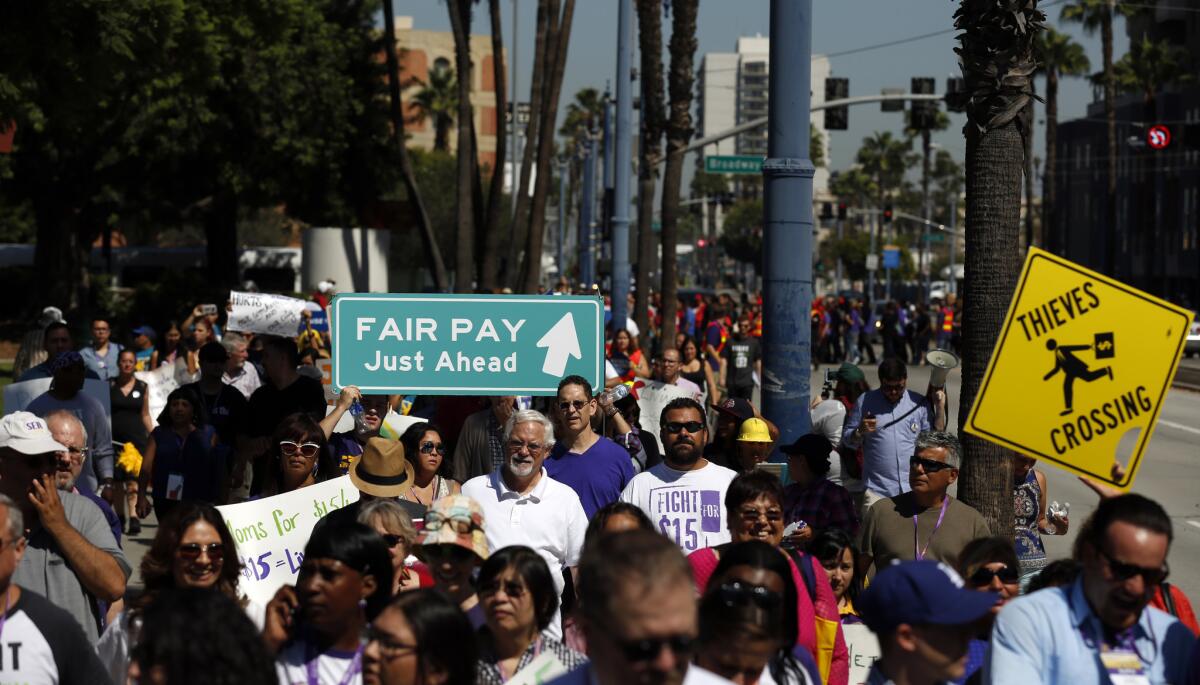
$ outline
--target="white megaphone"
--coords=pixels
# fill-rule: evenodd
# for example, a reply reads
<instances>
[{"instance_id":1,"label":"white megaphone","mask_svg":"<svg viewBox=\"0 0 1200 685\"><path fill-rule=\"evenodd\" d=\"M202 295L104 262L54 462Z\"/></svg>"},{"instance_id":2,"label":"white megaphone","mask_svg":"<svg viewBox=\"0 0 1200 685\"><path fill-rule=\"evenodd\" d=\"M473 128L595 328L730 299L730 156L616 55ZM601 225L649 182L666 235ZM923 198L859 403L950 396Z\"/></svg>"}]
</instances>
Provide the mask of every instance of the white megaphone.
<instances>
[{"instance_id":1,"label":"white megaphone","mask_svg":"<svg viewBox=\"0 0 1200 685\"><path fill-rule=\"evenodd\" d=\"M935 388L944 388L947 376L951 369L956 368L960 363L959 358L951 351L940 349L935 349L928 352L925 357L927 363L932 367L929 385Z\"/></svg>"}]
</instances>

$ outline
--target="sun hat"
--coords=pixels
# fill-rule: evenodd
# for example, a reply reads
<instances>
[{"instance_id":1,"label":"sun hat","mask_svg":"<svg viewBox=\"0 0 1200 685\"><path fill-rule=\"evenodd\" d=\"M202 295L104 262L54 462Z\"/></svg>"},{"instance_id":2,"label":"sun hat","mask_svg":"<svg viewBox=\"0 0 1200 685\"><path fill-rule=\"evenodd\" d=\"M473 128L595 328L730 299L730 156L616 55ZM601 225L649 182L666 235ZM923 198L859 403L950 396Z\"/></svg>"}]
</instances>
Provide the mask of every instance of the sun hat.
<instances>
[{"instance_id":1,"label":"sun hat","mask_svg":"<svg viewBox=\"0 0 1200 685\"><path fill-rule=\"evenodd\" d=\"M352 482L359 491L376 497L387 498L395 498L400 496L413 484L414 472L412 465L406 460L403 445L398 441L380 437L373 437L368 440L361 455L351 462L348 474Z\"/></svg>"},{"instance_id":2,"label":"sun hat","mask_svg":"<svg viewBox=\"0 0 1200 685\"><path fill-rule=\"evenodd\" d=\"M458 494L446 496L435 501L431 506L425 517L423 530L418 535L417 546L413 553L422 558L421 547L431 545L455 545L473 552L482 560L488 559L488 547L484 530L484 521L482 509L478 502L465 495Z\"/></svg>"}]
</instances>

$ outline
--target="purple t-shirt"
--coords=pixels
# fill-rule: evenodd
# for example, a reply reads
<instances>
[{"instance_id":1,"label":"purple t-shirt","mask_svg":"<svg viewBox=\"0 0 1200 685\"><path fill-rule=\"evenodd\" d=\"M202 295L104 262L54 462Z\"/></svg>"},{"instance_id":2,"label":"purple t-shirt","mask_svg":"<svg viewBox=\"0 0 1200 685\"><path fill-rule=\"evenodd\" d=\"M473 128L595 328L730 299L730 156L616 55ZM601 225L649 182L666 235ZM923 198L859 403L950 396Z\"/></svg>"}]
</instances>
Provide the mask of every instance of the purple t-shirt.
<instances>
[{"instance_id":1,"label":"purple t-shirt","mask_svg":"<svg viewBox=\"0 0 1200 685\"><path fill-rule=\"evenodd\" d=\"M545 460L544 467L551 478L568 486L576 492L589 519L601 508L619 499L622 491L635 474L629 452L608 438L601 438L582 454L570 452L568 446L561 441L556 443L549 457Z\"/></svg>"}]
</instances>

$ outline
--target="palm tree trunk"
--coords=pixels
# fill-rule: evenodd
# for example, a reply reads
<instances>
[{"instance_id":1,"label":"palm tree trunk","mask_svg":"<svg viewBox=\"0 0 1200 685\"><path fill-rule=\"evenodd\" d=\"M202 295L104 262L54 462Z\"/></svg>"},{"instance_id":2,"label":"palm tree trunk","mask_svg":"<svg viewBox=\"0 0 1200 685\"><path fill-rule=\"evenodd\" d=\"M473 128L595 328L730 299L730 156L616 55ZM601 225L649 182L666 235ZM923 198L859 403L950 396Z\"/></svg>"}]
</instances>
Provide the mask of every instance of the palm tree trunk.
<instances>
[{"instance_id":1,"label":"palm tree trunk","mask_svg":"<svg viewBox=\"0 0 1200 685\"><path fill-rule=\"evenodd\" d=\"M1024 193L1026 206L1024 216L1025 245L1027 249L1035 246L1034 223L1034 176L1035 172L1033 156L1033 134L1034 112L1034 101L1031 99L1026 108L1025 117L1028 124L1026 128L1027 133L1024 137L1024 156L1025 160L1024 177Z\"/></svg>"},{"instance_id":2,"label":"palm tree trunk","mask_svg":"<svg viewBox=\"0 0 1200 685\"><path fill-rule=\"evenodd\" d=\"M528 293L537 292L541 278L541 257L544 234L545 212L549 183L553 174L549 173L554 146L554 132L560 94L568 51L575 0L565 0L561 17L548 42L547 53L552 59L547 63L551 68L550 77L544 85L545 96L538 145L538 174L535 180L531 207L530 226L524 263L523 291ZM557 20L557 2L553 2L555 16Z\"/></svg>"},{"instance_id":3,"label":"palm tree trunk","mask_svg":"<svg viewBox=\"0 0 1200 685\"><path fill-rule=\"evenodd\" d=\"M405 142L404 122L399 81L399 69L396 58L393 10L390 2L384 2L385 31L390 103L390 110L393 127L393 139L397 149L400 168L407 195L414 207L418 226L426 256L436 289L440 292L447 292L449 285L445 266L421 195L419 191Z\"/></svg>"},{"instance_id":4,"label":"palm tree trunk","mask_svg":"<svg viewBox=\"0 0 1200 685\"><path fill-rule=\"evenodd\" d=\"M520 275L519 263L521 247L526 243L530 203L528 190L539 138L543 106L543 82L548 63L546 47L552 26L552 18L557 19L557 0L539 0L538 5L533 68L530 89L530 114L524 138L525 142L515 200L515 210L507 258L500 280L515 288ZM538 168L539 176L545 170Z\"/></svg>"},{"instance_id":5,"label":"palm tree trunk","mask_svg":"<svg viewBox=\"0 0 1200 685\"><path fill-rule=\"evenodd\" d=\"M674 342L676 328L677 294L676 243L684 151L693 133L690 111L693 91L694 56L697 45L695 31L699 0L675 0L672 6L672 34L669 42L670 60L669 78L670 114L667 127L667 157L664 173L661 218L662 228L661 241L662 247L661 290L662 340Z\"/></svg>"},{"instance_id":6,"label":"palm tree trunk","mask_svg":"<svg viewBox=\"0 0 1200 685\"><path fill-rule=\"evenodd\" d=\"M1107 131L1107 214L1109 225L1105 241L1106 265L1109 275L1115 278L1120 278L1117 261L1120 252L1118 237L1120 222L1118 218L1117 187L1117 145L1115 104L1116 92L1115 73L1113 69L1113 21L1111 5L1106 3L1102 23L1102 40L1104 75L1104 103Z\"/></svg>"},{"instance_id":7,"label":"palm tree trunk","mask_svg":"<svg viewBox=\"0 0 1200 685\"><path fill-rule=\"evenodd\" d=\"M470 99L472 78L468 29L470 25L471 0L449 0L448 6L454 40L458 89L456 223L455 292L469 292L473 289L474 253L474 224L475 217L474 168L476 164L475 152L473 148L473 114Z\"/></svg>"},{"instance_id":8,"label":"palm tree trunk","mask_svg":"<svg viewBox=\"0 0 1200 685\"><path fill-rule=\"evenodd\" d=\"M1055 250L1060 248L1057 243L1057 238L1050 238L1058 235L1058 227L1054 216L1056 194L1057 150L1056 152L1058 73L1053 69L1047 69L1046 76L1045 114L1046 123L1045 134L1045 152L1043 166L1042 233L1048 249Z\"/></svg>"},{"instance_id":9,"label":"palm tree trunk","mask_svg":"<svg viewBox=\"0 0 1200 685\"><path fill-rule=\"evenodd\" d=\"M480 285L484 290L493 291L498 285L499 256L503 239L500 228L503 200L503 180L506 161L508 136L504 134L503 122L507 105L506 61L501 57L504 53L502 32L500 0L489 0L493 59L493 79L495 90L497 129L496 154L489 189L485 227L484 251L480 272ZM517 126L514 117L513 126Z\"/></svg>"},{"instance_id":10,"label":"palm tree trunk","mask_svg":"<svg viewBox=\"0 0 1200 685\"><path fill-rule=\"evenodd\" d=\"M656 242L652 228L655 194L663 131L663 114L662 15L662 6L660 0L638 0L637 5L640 59L641 123L638 204L638 240L634 318L640 330L649 333L649 299L651 287L650 275L657 261ZM674 345L673 339L664 345Z\"/></svg>"}]
</instances>

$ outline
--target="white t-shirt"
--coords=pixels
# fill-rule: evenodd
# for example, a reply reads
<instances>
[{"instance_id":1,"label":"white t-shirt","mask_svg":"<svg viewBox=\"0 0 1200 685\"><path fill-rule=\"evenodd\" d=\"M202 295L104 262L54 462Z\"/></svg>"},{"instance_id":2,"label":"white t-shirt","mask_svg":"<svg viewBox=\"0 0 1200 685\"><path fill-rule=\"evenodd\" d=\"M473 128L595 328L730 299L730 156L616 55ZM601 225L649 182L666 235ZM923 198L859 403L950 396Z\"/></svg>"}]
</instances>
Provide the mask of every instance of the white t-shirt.
<instances>
[{"instance_id":1,"label":"white t-shirt","mask_svg":"<svg viewBox=\"0 0 1200 685\"><path fill-rule=\"evenodd\" d=\"M539 482L529 494L522 495L510 489L501 476L502 465L491 473L470 479L462 487L462 493L478 502L484 514L484 529L490 553L511 545L524 545L537 551L547 563L555 582L557 594L561 595L564 585L562 570L578 565L587 528L588 519L578 496L570 487L551 478L543 468ZM556 611L555 618L544 633L557 640L562 639L561 624Z\"/></svg>"},{"instance_id":2,"label":"white t-shirt","mask_svg":"<svg viewBox=\"0 0 1200 685\"><path fill-rule=\"evenodd\" d=\"M329 650L316 657L317 680L319 685L337 685L344 682L349 671L358 670L349 680L347 685L362 685L363 680L362 676L361 657L356 658L355 652L345 652ZM304 641L299 640L290 644L281 651L276 660L276 669L279 685L309 685L307 669L308 647Z\"/></svg>"},{"instance_id":3,"label":"white t-shirt","mask_svg":"<svg viewBox=\"0 0 1200 685\"><path fill-rule=\"evenodd\" d=\"M736 475L734 471L712 463L693 471L680 471L673 469L664 462L634 477L622 492L621 501L633 504L643 510L660 531L687 553L703 548L716 546L730 541L724 499L729 484Z\"/></svg>"},{"instance_id":4,"label":"white t-shirt","mask_svg":"<svg viewBox=\"0 0 1200 685\"><path fill-rule=\"evenodd\" d=\"M864 488L863 481L854 478L842 468L841 456L837 449L842 437L843 427L847 413L845 406L839 399L828 399L818 404L811 412L812 431L826 437L835 448L830 455L830 470L826 476L829 481L842 486L851 492L862 492Z\"/></svg>"}]
</instances>

